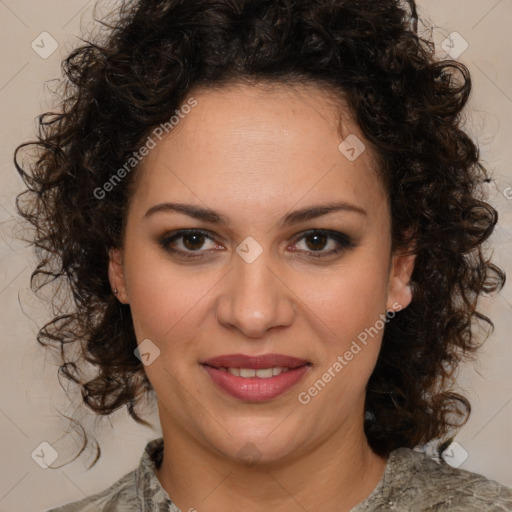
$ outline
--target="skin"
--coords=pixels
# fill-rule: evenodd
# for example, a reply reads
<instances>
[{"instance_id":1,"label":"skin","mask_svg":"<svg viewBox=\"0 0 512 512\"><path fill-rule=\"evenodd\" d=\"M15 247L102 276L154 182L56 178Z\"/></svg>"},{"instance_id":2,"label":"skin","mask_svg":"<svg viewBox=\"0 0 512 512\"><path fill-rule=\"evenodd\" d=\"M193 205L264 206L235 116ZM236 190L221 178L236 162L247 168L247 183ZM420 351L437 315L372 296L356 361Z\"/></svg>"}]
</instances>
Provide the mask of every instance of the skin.
<instances>
[{"instance_id":1,"label":"skin","mask_svg":"<svg viewBox=\"0 0 512 512\"><path fill-rule=\"evenodd\" d=\"M341 101L324 88L307 85L263 87L257 84L231 85L218 89L195 89L192 95L198 104L143 160L128 211L123 248L110 251L109 277L119 300L130 305L138 342L149 339L161 352L144 370L156 392L165 447L163 462L156 475L179 509L212 512L231 510L264 511L347 511L370 495L384 473L386 461L369 448L363 429L365 388L376 362L382 339L382 328L306 406L298 402L298 393L306 391L349 349L353 340L388 310L406 308L411 299L410 279L415 257L401 252L391 253L391 222L387 195L377 175L374 153ZM235 353L254 355L278 353L309 360L311 367L300 383L275 399L257 404L235 399L214 385L199 362L211 357ZM181 202L211 208L230 219L226 227L179 213L165 210L145 218L146 210L163 202ZM336 211L286 227L278 225L282 217L293 210L342 200L365 210L365 215L347 210ZM163 236L179 229L203 229L212 235L215 241L180 238L170 245L189 253L198 247L202 256L192 261L166 251L158 242ZM305 230L328 229L347 234L355 244L323 258L307 258L308 254L327 253L338 245L333 238L304 237ZM365 143L366 150L352 163L337 149L342 139L352 133ZM259 257L250 264L240 257L235 248L249 235L263 248ZM252 464L243 463L239 451L244 448L257 454Z\"/></svg>"}]
</instances>

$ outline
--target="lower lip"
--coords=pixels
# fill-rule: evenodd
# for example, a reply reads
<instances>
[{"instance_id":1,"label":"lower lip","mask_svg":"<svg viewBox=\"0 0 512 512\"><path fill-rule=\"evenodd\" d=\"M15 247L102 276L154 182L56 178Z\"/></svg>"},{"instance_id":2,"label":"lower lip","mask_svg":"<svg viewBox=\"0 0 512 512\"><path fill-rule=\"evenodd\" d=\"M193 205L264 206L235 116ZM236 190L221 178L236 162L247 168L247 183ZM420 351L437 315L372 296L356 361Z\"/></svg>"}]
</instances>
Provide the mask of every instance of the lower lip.
<instances>
[{"instance_id":1,"label":"lower lip","mask_svg":"<svg viewBox=\"0 0 512 512\"><path fill-rule=\"evenodd\" d=\"M254 402L260 402L272 399L286 392L300 381L308 370L310 365L306 365L293 369L291 369L276 376L262 379L257 377L239 377L207 365L202 365L212 379L215 384L230 395L238 399Z\"/></svg>"}]
</instances>

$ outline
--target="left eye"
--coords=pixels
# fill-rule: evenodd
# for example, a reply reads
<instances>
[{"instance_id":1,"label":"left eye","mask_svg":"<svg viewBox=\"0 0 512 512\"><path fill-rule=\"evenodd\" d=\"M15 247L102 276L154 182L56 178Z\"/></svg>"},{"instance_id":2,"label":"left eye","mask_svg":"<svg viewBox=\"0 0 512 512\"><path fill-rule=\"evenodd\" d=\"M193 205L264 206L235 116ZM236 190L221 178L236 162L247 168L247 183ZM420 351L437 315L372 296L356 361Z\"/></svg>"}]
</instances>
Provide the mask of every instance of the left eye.
<instances>
[{"instance_id":1,"label":"left eye","mask_svg":"<svg viewBox=\"0 0 512 512\"><path fill-rule=\"evenodd\" d=\"M181 230L165 236L160 241L161 247L170 252L190 258L201 257L203 253L218 247L214 239L209 233L198 230ZM308 256L315 257L323 257L335 254L346 248L352 247L352 241L350 237L340 232L325 230L311 230L304 233L294 242L294 246L300 245L300 242L304 241L306 247L291 250L303 253L308 253ZM210 247L203 247L206 242L210 242Z\"/></svg>"},{"instance_id":2,"label":"left eye","mask_svg":"<svg viewBox=\"0 0 512 512\"><path fill-rule=\"evenodd\" d=\"M298 240L298 242L305 241L306 248L299 250L311 253L310 256L315 257L321 257L338 253L341 250L352 246L351 239L346 235L339 232L323 230L311 230L301 236ZM330 245L330 250L323 250Z\"/></svg>"}]
</instances>

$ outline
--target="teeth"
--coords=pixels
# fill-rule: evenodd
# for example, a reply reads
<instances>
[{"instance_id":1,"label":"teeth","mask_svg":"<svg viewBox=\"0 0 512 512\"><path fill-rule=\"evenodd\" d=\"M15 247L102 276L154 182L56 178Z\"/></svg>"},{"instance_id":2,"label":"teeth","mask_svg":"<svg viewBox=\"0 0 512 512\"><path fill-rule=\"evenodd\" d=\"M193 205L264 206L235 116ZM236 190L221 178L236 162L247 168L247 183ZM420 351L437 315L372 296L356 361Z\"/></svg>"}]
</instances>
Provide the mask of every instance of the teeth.
<instances>
[{"instance_id":1,"label":"teeth","mask_svg":"<svg viewBox=\"0 0 512 512\"><path fill-rule=\"evenodd\" d=\"M273 368L269 368L265 369L259 369L255 371L256 376L260 378L268 378L273 376Z\"/></svg>"},{"instance_id":2,"label":"teeth","mask_svg":"<svg viewBox=\"0 0 512 512\"><path fill-rule=\"evenodd\" d=\"M269 378L273 377L290 370L286 367L279 367L260 369L236 368L229 368L221 368L222 370L227 372L233 375L245 378L257 377L262 379Z\"/></svg>"}]
</instances>

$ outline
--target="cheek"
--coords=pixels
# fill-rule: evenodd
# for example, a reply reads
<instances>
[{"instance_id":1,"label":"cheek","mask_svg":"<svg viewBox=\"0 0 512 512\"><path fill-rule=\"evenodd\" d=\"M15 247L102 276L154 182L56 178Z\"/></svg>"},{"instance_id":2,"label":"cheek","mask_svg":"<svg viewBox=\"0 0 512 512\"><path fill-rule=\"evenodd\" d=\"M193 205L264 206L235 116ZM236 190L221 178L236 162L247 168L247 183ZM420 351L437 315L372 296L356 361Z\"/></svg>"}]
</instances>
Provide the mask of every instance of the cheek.
<instances>
[{"instance_id":1,"label":"cheek","mask_svg":"<svg viewBox=\"0 0 512 512\"><path fill-rule=\"evenodd\" d=\"M165 260L165 258L146 255L137 256L137 252L133 251L132 255L125 260L125 273L126 283L135 330L139 341L145 338L151 338L158 345L165 346L180 333L180 340L189 329L193 329L194 322L197 327L197 318L194 320L194 312L200 309L202 300L207 297L215 282L211 273L205 273L191 272Z\"/></svg>"},{"instance_id":2,"label":"cheek","mask_svg":"<svg viewBox=\"0 0 512 512\"><path fill-rule=\"evenodd\" d=\"M332 409L341 412L345 408L357 403L364 390L376 363L385 326L381 316L386 312L387 262L374 251L361 251L353 258L347 259L340 265L335 273L329 273L316 280L313 287L309 278L301 278L302 291L304 302L317 318L315 322L318 340L313 349L318 359L318 371L303 390L307 393L312 392L311 396L322 395L321 399L316 402L318 407L326 401Z\"/></svg>"},{"instance_id":3,"label":"cheek","mask_svg":"<svg viewBox=\"0 0 512 512\"><path fill-rule=\"evenodd\" d=\"M204 312L203 302L207 297L215 282L208 274L193 276L176 266L155 258L137 259L134 252L134 258L126 260L126 280L134 328L138 345L148 338L157 348L150 344L142 345L151 351L154 362L145 366L144 370L157 393L157 395L183 405L190 393L199 393L193 380L189 379L190 366L196 364L201 354L198 333ZM187 392L183 397L182 386L176 383L186 381ZM144 261L144 265L138 265L137 261Z\"/></svg>"},{"instance_id":4,"label":"cheek","mask_svg":"<svg viewBox=\"0 0 512 512\"><path fill-rule=\"evenodd\" d=\"M335 271L331 271L321 275L301 275L294 284L298 290L297 294L308 308L316 314L330 334L329 338L337 345L342 339L345 344L347 339L358 335L361 331L375 323L381 313L385 313L387 295L386 291L388 282L386 261L375 261L371 254L366 255L361 252L340 264Z\"/></svg>"}]
</instances>

